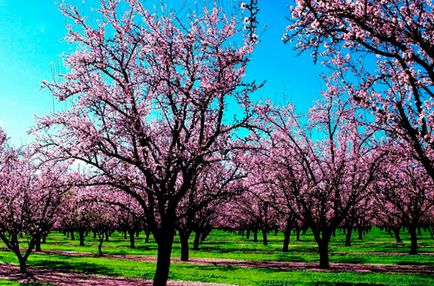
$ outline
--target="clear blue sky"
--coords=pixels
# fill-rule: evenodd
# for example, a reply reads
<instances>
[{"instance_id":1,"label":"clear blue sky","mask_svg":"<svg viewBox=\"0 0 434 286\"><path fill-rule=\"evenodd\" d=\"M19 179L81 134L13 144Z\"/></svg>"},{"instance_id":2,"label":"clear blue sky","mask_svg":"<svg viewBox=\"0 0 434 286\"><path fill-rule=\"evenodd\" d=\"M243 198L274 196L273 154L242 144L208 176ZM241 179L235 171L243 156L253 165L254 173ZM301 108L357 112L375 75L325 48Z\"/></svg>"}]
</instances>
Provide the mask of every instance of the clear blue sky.
<instances>
[{"instance_id":1,"label":"clear blue sky","mask_svg":"<svg viewBox=\"0 0 434 286\"><path fill-rule=\"evenodd\" d=\"M34 124L36 115L43 115L53 110L53 106L60 108L58 103L54 103L49 91L41 89L41 81L52 79L52 67L62 66L62 54L73 51L73 47L64 42L63 38L66 32L65 25L65 19L58 9L54 0L36 0L32 1L0 0L0 126L6 130L14 144L30 143L31 139L26 133ZM248 78L266 82L265 87L254 96L258 98L269 98L273 101L280 104L289 101L297 106L298 111L306 111L319 96L319 91L323 85L319 77L320 65L314 66L311 60L307 54L299 57L290 45L285 45L279 40L287 24L286 18L290 15L288 7L292 0L260 0L259 31L261 41L253 55L248 71ZM96 5L97 0L67 0L80 7L86 9ZM181 1L160 1L144 0L148 7L159 6L163 2L170 8ZM232 6L239 7L240 0L225 0L221 1L227 10ZM184 0L190 3L194 0Z\"/></svg>"}]
</instances>

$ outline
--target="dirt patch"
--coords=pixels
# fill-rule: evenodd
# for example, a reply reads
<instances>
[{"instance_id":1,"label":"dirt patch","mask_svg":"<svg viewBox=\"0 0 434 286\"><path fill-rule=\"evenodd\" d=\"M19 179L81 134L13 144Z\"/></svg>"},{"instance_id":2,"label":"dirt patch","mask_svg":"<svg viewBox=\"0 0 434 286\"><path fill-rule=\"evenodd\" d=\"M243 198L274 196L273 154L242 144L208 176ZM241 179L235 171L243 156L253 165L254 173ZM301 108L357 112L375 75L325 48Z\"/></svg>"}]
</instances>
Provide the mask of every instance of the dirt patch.
<instances>
[{"instance_id":1,"label":"dirt patch","mask_svg":"<svg viewBox=\"0 0 434 286\"><path fill-rule=\"evenodd\" d=\"M227 266L249 268L265 268L284 271L297 270L307 270L333 272L373 272L396 273L430 274L434 276L434 267L430 266L420 265L363 264L351 263L331 263L329 269L324 269L318 268L318 263L314 262L297 262L275 261L250 261L244 260L222 259L196 258L192 258L187 262L183 262L176 258L172 258L172 262L181 263L220 266ZM130 255L107 254L102 257L116 259L122 259L147 262L155 262L157 258L144 256ZM44 254L54 254L79 257L99 257L94 254L82 252L62 251L43 251Z\"/></svg>"},{"instance_id":2,"label":"dirt patch","mask_svg":"<svg viewBox=\"0 0 434 286\"><path fill-rule=\"evenodd\" d=\"M32 267L28 275L19 274L19 267L14 265L8 264L0 263L0 278L17 281L21 283L41 283L59 286L68 286L70 285L79 286L143 286L152 285L152 281L134 278L115 277L71 272L62 272L49 269L45 269L37 267ZM215 284L195 282L173 281L169 281L168 285L173 286L200 286L204 285L209 286L222 286L225 284Z\"/></svg>"}]
</instances>

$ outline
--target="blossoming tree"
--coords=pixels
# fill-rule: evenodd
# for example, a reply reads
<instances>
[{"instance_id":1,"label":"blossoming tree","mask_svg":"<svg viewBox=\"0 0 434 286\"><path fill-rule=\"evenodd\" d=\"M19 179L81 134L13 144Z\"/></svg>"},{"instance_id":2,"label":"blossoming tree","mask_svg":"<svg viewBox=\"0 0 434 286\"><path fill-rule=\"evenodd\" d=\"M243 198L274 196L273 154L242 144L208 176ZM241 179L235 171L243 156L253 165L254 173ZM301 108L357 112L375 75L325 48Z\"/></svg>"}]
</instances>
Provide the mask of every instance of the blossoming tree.
<instances>
[{"instance_id":1,"label":"blossoming tree","mask_svg":"<svg viewBox=\"0 0 434 286\"><path fill-rule=\"evenodd\" d=\"M158 254L154 285L165 285L167 280L178 206L195 184L200 168L228 154L232 150L237 130L248 127L253 113L248 96L258 85L242 81L253 44L249 39L237 45L241 38L236 19L229 18L216 8L207 9L186 21L178 19L173 15L157 17L145 9L138 1L130 0L120 6L119 1L101 1L97 25L91 25L73 6L64 6L61 11L76 24L69 28L68 40L79 48L65 59L69 71L62 76L63 80L45 84L57 99L71 101L71 107L67 110L41 119L38 126L42 134L40 139L46 147L54 148L53 157L70 158L85 163L102 182L123 191L133 197L144 210L147 223L152 231L158 245ZM227 105L237 105L242 108L233 112Z\"/></svg>"}]
</instances>

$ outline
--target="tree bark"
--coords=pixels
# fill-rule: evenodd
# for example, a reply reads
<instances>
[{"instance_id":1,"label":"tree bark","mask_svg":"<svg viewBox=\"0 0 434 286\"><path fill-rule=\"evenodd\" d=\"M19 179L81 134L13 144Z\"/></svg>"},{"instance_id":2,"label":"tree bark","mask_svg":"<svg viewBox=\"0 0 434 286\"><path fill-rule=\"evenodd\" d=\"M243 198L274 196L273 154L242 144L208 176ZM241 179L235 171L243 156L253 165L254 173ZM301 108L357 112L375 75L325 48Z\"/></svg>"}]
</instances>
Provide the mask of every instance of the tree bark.
<instances>
[{"instance_id":1,"label":"tree bark","mask_svg":"<svg viewBox=\"0 0 434 286\"><path fill-rule=\"evenodd\" d=\"M258 241L258 236L257 238L258 231L257 230L253 230L253 241L256 242Z\"/></svg>"},{"instance_id":2,"label":"tree bark","mask_svg":"<svg viewBox=\"0 0 434 286\"><path fill-rule=\"evenodd\" d=\"M346 233L345 246L351 246L351 240L353 229L353 228L350 224L346 229Z\"/></svg>"},{"instance_id":3,"label":"tree bark","mask_svg":"<svg viewBox=\"0 0 434 286\"><path fill-rule=\"evenodd\" d=\"M296 240L299 241L300 241L300 230L297 226L296 231Z\"/></svg>"},{"instance_id":4,"label":"tree bark","mask_svg":"<svg viewBox=\"0 0 434 286\"><path fill-rule=\"evenodd\" d=\"M359 227L358 230L358 239L361 240L363 239L363 235L364 229L361 227Z\"/></svg>"},{"instance_id":5,"label":"tree bark","mask_svg":"<svg viewBox=\"0 0 434 286\"><path fill-rule=\"evenodd\" d=\"M189 259L189 245L188 241L190 234L188 233L183 233L181 230L179 233L181 245L181 261L188 261Z\"/></svg>"},{"instance_id":6,"label":"tree bark","mask_svg":"<svg viewBox=\"0 0 434 286\"><path fill-rule=\"evenodd\" d=\"M150 235L151 232L149 231L145 231L145 243L149 243L149 239Z\"/></svg>"},{"instance_id":7,"label":"tree bark","mask_svg":"<svg viewBox=\"0 0 434 286\"><path fill-rule=\"evenodd\" d=\"M80 246L84 246L85 245L84 240L84 230L81 228L79 228L79 240L80 240L79 244Z\"/></svg>"},{"instance_id":8,"label":"tree bark","mask_svg":"<svg viewBox=\"0 0 434 286\"><path fill-rule=\"evenodd\" d=\"M130 248L135 248L135 230L133 229L129 229L131 230L128 230L130 242Z\"/></svg>"},{"instance_id":9,"label":"tree bark","mask_svg":"<svg viewBox=\"0 0 434 286\"><path fill-rule=\"evenodd\" d=\"M199 250L200 241L200 237L201 233L198 229L197 231L196 229L195 234L193 246L193 250Z\"/></svg>"},{"instance_id":10,"label":"tree bark","mask_svg":"<svg viewBox=\"0 0 434 286\"><path fill-rule=\"evenodd\" d=\"M20 273L24 273L23 274L27 273L27 259L21 256L19 256L18 259L19 261Z\"/></svg>"},{"instance_id":11,"label":"tree bark","mask_svg":"<svg viewBox=\"0 0 434 286\"><path fill-rule=\"evenodd\" d=\"M325 269L329 268L329 262L328 247L328 243L329 243L328 239L323 237L318 243L318 247L320 258L320 268Z\"/></svg>"},{"instance_id":12,"label":"tree bark","mask_svg":"<svg viewBox=\"0 0 434 286\"><path fill-rule=\"evenodd\" d=\"M36 252L40 252L42 251L41 246L41 237L36 237L35 240L35 250Z\"/></svg>"},{"instance_id":13,"label":"tree bark","mask_svg":"<svg viewBox=\"0 0 434 286\"><path fill-rule=\"evenodd\" d=\"M291 230L290 226L287 225L285 228L284 233L284 238L282 251L284 252L288 252L289 250L289 244L290 240Z\"/></svg>"},{"instance_id":14,"label":"tree bark","mask_svg":"<svg viewBox=\"0 0 434 286\"><path fill-rule=\"evenodd\" d=\"M418 254L417 237L416 231L416 227L414 226L410 226L409 228L411 243L410 250L409 254L413 255Z\"/></svg>"},{"instance_id":15,"label":"tree bark","mask_svg":"<svg viewBox=\"0 0 434 286\"><path fill-rule=\"evenodd\" d=\"M267 246L268 244L268 230L266 229L262 229L263 243L264 246Z\"/></svg>"},{"instance_id":16,"label":"tree bark","mask_svg":"<svg viewBox=\"0 0 434 286\"><path fill-rule=\"evenodd\" d=\"M98 254L99 256L103 256L102 247L104 240L104 236L102 236L99 241L98 248Z\"/></svg>"},{"instance_id":17,"label":"tree bark","mask_svg":"<svg viewBox=\"0 0 434 286\"><path fill-rule=\"evenodd\" d=\"M169 274L171 253L173 244L175 229L175 213L162 219L160 227L154 235L156 239L158 245L157 260L156 269L154 277L153 286L166 286Z\"/></svg>"},{"instance_id":18,"label":"tree bark","mask_svg":"<svg viewBox=\"0 0 434 286\"><path fill-rule=\"evenodd\" d=\"M397 243L402 243L402 240L400 236L400 227L392 227L392 230L393 232Z\"/></svg>"}]
</instances>

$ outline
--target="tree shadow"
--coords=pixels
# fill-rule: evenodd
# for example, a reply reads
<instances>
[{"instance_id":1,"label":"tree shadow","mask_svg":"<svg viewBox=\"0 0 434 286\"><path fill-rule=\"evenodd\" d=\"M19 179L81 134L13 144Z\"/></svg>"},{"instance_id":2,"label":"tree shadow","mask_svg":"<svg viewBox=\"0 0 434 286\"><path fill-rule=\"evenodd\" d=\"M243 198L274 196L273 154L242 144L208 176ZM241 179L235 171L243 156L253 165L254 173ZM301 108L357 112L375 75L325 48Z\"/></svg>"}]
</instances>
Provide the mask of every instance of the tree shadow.
<instances>
[{"instance_id":1,"label":"tree shadow","mask_svg":"<svg viewBox=\"0 0 434 286\"><path fill-rule=\"evenodd\" d=\"M62 271L77 272L90 274L94 274L96 273L106 275L114 275L113 270L107 267L102 266L94 263L84 262L79 262L57 261L51 261L48 260L35 263L31 265L52 270Z\"/></svg>"}]
</instances>

